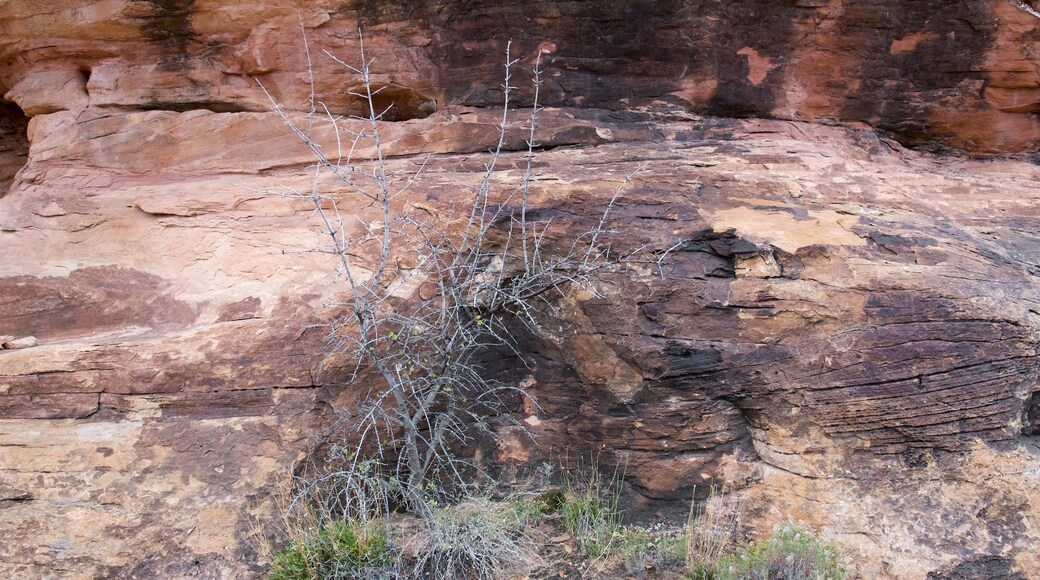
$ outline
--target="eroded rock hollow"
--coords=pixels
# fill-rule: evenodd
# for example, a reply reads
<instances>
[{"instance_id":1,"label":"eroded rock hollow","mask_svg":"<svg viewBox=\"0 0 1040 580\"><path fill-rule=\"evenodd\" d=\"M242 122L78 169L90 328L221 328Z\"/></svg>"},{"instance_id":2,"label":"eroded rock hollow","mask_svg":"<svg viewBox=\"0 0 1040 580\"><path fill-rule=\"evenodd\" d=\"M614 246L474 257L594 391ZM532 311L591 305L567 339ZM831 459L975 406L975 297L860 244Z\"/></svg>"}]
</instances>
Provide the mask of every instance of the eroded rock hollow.
<instances>
[{"instance_id":1,"label":"eroded rock hollow","mask_svg":"<svg viewBox=\"0 0 1040 580\"><path fill-rule=\"evenodd\" d=\"M1040 390L1037 365L1040 171L1040 22L1029 3L1004 0L516 2L422 0L238 4L202 1L10 2L0 4L0 336L13 347L0 350L0 573L6 577L247 577L264 572L248 534L272 509L271 492L329 424L333 407L352 393L318 371L327 307L343 295L327 255L308 251L324 243L308 205L257 192L308 185L310 153L281 123L256 79L289 111L306 110L310 88L304 37L312 48L316 95L335 115L360 112L356 77L317 51L355 57L360 26L388 106L386 151L395 170L425 169L403 203L446 214L478 184L484 153L495 140L506 41L525 66L541 50L546 73L534 204L574 232L595 221L618 184L639 168L611 219L611 243L644 256L598 280L601 297L574 292L558 305L562 316L523 342L539 407L523 417L533 437L503 428L503 443L483 460L498 466L531 466L564 451L602 450L628 465L626 483L633 510L649 512L687 503L695 487L719 482L745 495L752 525L763 532L788 517L825 530L849 553L852 573L865 578L1040 578ZM506 190L520 181L523 136L518 131L495 182ZM530 105L530 86L517 81L518 106Z\"/></svg>"}]
</instances>

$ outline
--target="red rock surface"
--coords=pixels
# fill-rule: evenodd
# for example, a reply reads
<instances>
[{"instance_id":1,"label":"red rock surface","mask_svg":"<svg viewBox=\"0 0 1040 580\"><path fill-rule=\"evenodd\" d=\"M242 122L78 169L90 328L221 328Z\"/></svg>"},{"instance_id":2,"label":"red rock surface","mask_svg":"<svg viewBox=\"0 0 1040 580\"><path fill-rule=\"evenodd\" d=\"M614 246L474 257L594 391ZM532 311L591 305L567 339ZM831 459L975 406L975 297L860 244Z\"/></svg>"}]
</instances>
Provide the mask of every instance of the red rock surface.
<instances>
[{"instance_id":1,"label":"red rock surface","mask_svg":"<svg viewBox=\"0 0 1040 580\"><path fill-rule=\"evenodd\" d=\"M248 539L251 527L272 512L271 491L328 425L331 406L351 396L317 369L326 307L342 293L326 256L308 251L323 242L307 206L256 191L308 183L308 153L270 111L254 75L290 108L305 104L307 89L301 27L314 48L318 93L336 113L357 110L348 90L358 82L316 51L356 57L359 24L397 112L385 132L394 168L413 169L434 153L405 204L445 214L476 183L493 136L505 39L523 59L545 48L547 80L535 204L571 232L588 228L623 177L641 166L611 223L617 249L649 245L640 259L600 280L602 299L574 292L539 336L523 336L541 411L526 418L538 444L509 430L493 461L506 465L539 463L561 451L601 449L626 462L632 505L650 511L686 503L696 486L722 481L747 496L748 520L761 532L788 516L825 529L849 552L861 577L944 578L977 571L1040 577L1040 475L1037 471L1040 403L1036 362L1039 170L1027 158L981 160L909 150L961 148L973 155L1037 151L1037 19L1009 2L583 2L262 3L242 6L199 1L10 3L0 7L0 188L0 321L4 341L36 337L35 347L0 350L0 574L11 577L244 577L264 570ZM518 155L510 154L496 183L504 192L519 182ZM368 211L343 191L343 204Z\"/></svg>"},{"instance_id":2,"label":"red rock surface","mask_svg":"<svg viewBox=\"0 0 1040 580\"><path fill-rule=\"evenodd\" d=\"M274 0L248 6L190 0L92 2L65 0L45 10L33 2L7 2L0 10L1 91L29 115L93 106L163 110L266 111L269 104L252 79L261 79L287 106L302 106L306 98L304 36L315 46L342 54L356 54L358 26L365 27L371 55L378 59L398 118L416 117L451 104L497 105L499 70L506 40L513 39L516 55L547 49L548 77L543 95L552 104L617 108L661 104L720 116L773 116L790 119L864 122L891 132L903 143L933 148L951 145L980 153L1036 152L1040 128L1040 73L1036 72L1037 18L1007 0L976 2L932 2L811 0L779 4L762 0L715 2L686 0L530 2L367 1L298 3ZM318 94L333 111L350 111L359 105L345 90L357 81L327 58L314 60Z\"/></svg>"}]
</instances>

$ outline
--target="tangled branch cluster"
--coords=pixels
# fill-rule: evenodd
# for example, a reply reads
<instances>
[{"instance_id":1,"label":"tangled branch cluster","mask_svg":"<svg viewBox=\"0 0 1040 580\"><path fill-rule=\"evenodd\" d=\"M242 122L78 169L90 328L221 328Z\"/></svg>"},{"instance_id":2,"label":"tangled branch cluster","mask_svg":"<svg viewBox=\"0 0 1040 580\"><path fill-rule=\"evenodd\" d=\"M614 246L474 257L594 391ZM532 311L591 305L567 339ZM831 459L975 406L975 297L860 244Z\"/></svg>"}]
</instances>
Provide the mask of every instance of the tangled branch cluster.
<instances>
[{"instance_id":1,"label":"tangled branch cluster","mask_svg":"<svg viewBox=\"0 0 1040 580\"><path fill-rule=\"evenodd\" d=\"M536 139L542 71L540 54L533 60L534 103L525 122L527 135L523 179L517 188L498 202L492 194L496 171L504 155L507 133L522 124L510 121L514 60L507 45L501 121L498 125L498 139L468 199L456 207L455 223L450 232L445 225L449 220L401 210L400 197L416 185L426 164L410 174L390 170L380 130L389 109L377 110L376 97L385 87L377 87L363 42L358 66L326 54L359 78L359 89L351 93L366 105L366 115L339 117L315 99L311 73L311 110L302 120L285 112L272 98L275 110L314 155L314 174L310 191L282 190L281 196L311 201L338 263L338 275L348 289L347 315L331 322L326 354L355 362L347 381L366 381L360 407L344 415L340 423L347 433L338 449L342 463L336 478L367 478L377 472L410 508L419 510L434 489L463 488L472 480L468 462L453 453L491 416L501 413L511 395L524 395L522 386L489 379L478 361L491 349L516 349L511 329L518 323L536 332L538 317L569 287L577 285L593 292L592 277L598 270L618 259L600 246L611 211L632 175L615 191L595 226L549 253L545 239L552 220L531 220L533 161L540 146ZM330 177L381 212L381 220L370 223L339 205L342 200L321 186ZM323 124L335 134L335 152L327 152L314 136L315 128ZM401 289L415 277L427 291L402 295ZM358 247L378 247L369 260L360 261ZM405 272L395 265L403 255L416 265ZM354 158L361 149L375 152L363 161Z\"/></svg>"}]
</instances>

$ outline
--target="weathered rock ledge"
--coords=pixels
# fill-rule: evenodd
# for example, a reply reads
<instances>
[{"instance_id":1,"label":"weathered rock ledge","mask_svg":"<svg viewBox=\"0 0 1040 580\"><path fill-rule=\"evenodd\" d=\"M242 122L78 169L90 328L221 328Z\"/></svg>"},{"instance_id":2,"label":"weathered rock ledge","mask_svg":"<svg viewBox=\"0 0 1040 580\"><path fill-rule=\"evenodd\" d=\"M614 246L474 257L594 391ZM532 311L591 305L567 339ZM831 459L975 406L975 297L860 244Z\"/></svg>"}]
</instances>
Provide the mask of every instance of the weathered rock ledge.
<instances>
[{"instance_id":1,"label":"weathered rock ledge","mask_svg":"<svg viewBox=\"0 0 1040 580\"><path fill-rule=\"evenodd\" d=\"M324 48L349 59L359 53L358 28L365 28L368 53L379 62L382 101L395 103L393 118L420 118L449 105L494 106L500 102L500 77L506 42L512 39L514 56L544 51L547 71L542 97L549 105L623 109L653 105L680 107L707 115L866 123L890 132L904 144L930 148L956 147L982 154L1036 153L1040 130L1040 75L1037 71L1038 19L1011 0L970 2L801 0L780 4L765 0L518 1L370 0L295 2L272 0L245 5L197 0L115 0L101 3L65 0L44 7L29 1L7 1L0 8L0 92L29 116L94 107L160 110L266 111L270 105L253 80L260 79L288 107L304 107L308 97L305 36L312 47L316 95L335 113L358 111L362 104L348 93L358 80L319 52ZM518 83L522 99L529 99L530 89Z\"/></svg>"}]
</instances>

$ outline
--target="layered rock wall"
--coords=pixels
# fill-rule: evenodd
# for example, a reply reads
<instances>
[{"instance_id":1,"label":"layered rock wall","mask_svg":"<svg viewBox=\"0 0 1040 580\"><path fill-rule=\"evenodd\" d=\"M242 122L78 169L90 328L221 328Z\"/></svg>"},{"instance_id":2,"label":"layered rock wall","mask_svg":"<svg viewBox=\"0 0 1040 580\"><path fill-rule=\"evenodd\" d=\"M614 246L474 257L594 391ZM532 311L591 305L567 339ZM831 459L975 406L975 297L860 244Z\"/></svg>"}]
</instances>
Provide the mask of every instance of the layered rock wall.
<instances>
[{"instance_id":1,"label":"layered rock wall","mask_svg":"<svg viewBox=\"0 0 1040 580\"><path fill-rule=\"evenodd\" d=\"M0 8L0 61L5 69L0 88L29 115L94 107L128 107L146 110L268 111L269 103L253 82L261 79L286 106L303 107L307 94L304 37L316 48L351 56L359 51L358 26L367 30L369 55L379 61L385 101L394 101L396 118L423 116L448 105L496 106L500 100L498 79L507 40L521 56L545 49L548 74L542 95L549 105L624 109L641 106L677 107L719 116L770 116L801 120L863 122L892 132L903 143L929 147L953 146L982 153L1035 152L1040 128L1035 115L1040 107L1040 73L1036 73L1037 18L1011 1L855 2L813 0L776 3L759 0L719 1L493 2L418 0L299 3L275 0L249 7L197 0L137 1L95 3L66 1L45 10L31 3L9 2ZM356 111L360 103L347 92L358 81L328 58L312 59L318 96L334 112Z\"/></svg>"},{"instance_id":2,"label":"layered rock wall","mask_svg":"<svg viewBox=\"0 0 1040 580\"><path fill-rule=\"evenodd\" d=\"M35 347L0 351L0 571L10 577L243 577L264 571L249 532L273 512L273 490L353 393L319 369L323 321L343 295L308 205L269 193L283 187L309 188L309 153L282 124L255 78L294 116L308 107L307 38L317 96L336 114L358 112L357 78L319 52L357 58L359 25L392 113L383 132L392 170L423 171L400 208L434 213L451 226L452 208L475 188L500 115L500 77L507 39L526 69L542 49L546 76L534 204L564 232L588 229L624 177L639 169L610 222L617 250L645 247L635 260L598 280L600 296L571 292L536 336L522 336L540 409L522 415L535 438L504 428L504 441L485 462L518 467L549 461L559 452L604 449L627 465L632 508L648 513L686 503L696 487L719 481L747 497L747 523L761 533L788 516L825 529L847 550L860 577L957 578L978 569L1017 578L1039 576L1040 476L1037 471L1040 400L1036 366L1039 172L1030 160L1038 143L1037 19L1011 2L484 2L228 3L115 0L97 3L0 3L0 217L0 337L36 337ZM520 182L523 132L517 125L495 191L506 193ZM362 220L379 218L355 195L327 184ZM531 98L527 84L516 80L520 105Z\"/></svg>"}]
</instances>

